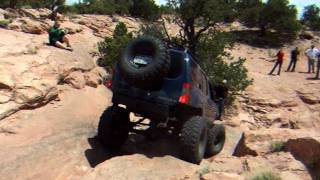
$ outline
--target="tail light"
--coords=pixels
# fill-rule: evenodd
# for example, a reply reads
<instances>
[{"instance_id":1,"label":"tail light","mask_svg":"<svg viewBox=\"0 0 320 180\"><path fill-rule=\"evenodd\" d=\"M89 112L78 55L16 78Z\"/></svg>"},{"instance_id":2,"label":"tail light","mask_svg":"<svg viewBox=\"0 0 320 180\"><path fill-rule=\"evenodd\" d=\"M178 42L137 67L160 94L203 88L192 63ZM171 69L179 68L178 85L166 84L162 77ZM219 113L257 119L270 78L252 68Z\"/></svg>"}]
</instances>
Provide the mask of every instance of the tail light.
<instances>
[{"instance_id":1,"label":"tail light","mask_svg":"<svg viewBox=\"0 0 320 180\"><path fill-rule=\"evenodd\" d=\"M182 94L179 99L179 103L186 104L190 103L189 102L189 98L190 94L189 95L190 91L190 84L188 83L183 83L182 92Z\"/></svg>"},{"instance_id":2,"label":"tail light","mask_svg":"<svg viewBox=\"0 0 320 180\"><path fill-rule=\"evenodd\" d=\"M104 81L105 88L106 87L110 89L112 88L112 77L115 73L115 68L113 68L112 71L111 76L108 77L107 80Z\"/></svg>"},{"instance_id":3,"label":"tail light","mask_svg":"<svg viewBox=\"0 0 320 180\"><path fill-rule=\"evenodd\" d=\"M107 88L111 89L112 85L112 80L106 80L104 83L104 84Z\"/></svg>"}]
</instances>

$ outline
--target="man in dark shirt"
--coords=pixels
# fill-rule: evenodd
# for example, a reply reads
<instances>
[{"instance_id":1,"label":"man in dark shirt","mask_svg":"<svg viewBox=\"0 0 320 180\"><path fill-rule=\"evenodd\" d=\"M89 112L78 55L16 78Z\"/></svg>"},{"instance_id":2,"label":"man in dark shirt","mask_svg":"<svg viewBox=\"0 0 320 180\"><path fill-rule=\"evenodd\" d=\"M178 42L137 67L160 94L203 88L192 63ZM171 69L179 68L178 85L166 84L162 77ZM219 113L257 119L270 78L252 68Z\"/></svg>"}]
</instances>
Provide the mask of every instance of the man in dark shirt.
<instances>
[{"instance_id":1,"label":"man in dark shirt","mask_svg":"<svg viewBox=\"0 0 320 180\"><path fill-rule=\"evenodd\" d=\"M317 66L316 75L315 79L319 79L320 69L320 52L318 52L317 57Z\"/></svg>"},{"instance_id":2,"label":"man in dark shirt","mask_svg":"<svg viewBox=\"0 0 320 180\"><path fill-rule=\"evenodd\" d=\"M228 89L226 85L227 85L227 80L223 80L221 84L214 87L215 97L215 101L217 109L217 113L216 118L217 120L221 120L221 118L224 108L224 102L228 94Z\"/></svg>"},{"instance_id":3,"label":"man in dark shirt","mask_svg":"<svg viewBox=\"0 0 320 180\"><path fill-rule=\"evenodd\" d=\"M292 71L290 72L294 72L295 70L296 64L298 60L298 56L300 55L300 52L297 46L295 49L291 51L291 60L287 69L287 72ZM291 68L292 66L292 70Z\"/></svg>"}]
</instances>

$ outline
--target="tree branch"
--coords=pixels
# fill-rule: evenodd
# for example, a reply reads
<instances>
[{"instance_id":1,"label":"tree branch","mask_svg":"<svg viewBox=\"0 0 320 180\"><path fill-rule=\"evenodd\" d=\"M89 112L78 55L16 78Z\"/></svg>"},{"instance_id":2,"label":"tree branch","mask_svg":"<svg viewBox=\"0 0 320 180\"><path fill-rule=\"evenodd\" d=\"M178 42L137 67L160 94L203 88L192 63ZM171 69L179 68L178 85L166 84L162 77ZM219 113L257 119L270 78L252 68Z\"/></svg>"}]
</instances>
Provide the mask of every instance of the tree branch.
<instances>
[{"instance_id":1,"label":"tree branch","mask_svg":"<svg viewBox=\"0 0 320 180\"><path fill-rule=\"evenodd\" d=\"M209 23L204 27L197 32L195 38L198 40L200 38L201 34L208 30L210 28L215 26L216 24L216 22L212 22L214 23Z\"/></svg>"},{"instance_id":2,"label":"tree branch","mask_svg":"<svg viewBox=\"0 0 320 180\"><path fill-rule=\"evenodd\" d=\"M164 29L166 35L169 41L171 41L171 39L165 24L165 20L163 18L162 20L162 25Z\"/></svg>"}]
</instances>

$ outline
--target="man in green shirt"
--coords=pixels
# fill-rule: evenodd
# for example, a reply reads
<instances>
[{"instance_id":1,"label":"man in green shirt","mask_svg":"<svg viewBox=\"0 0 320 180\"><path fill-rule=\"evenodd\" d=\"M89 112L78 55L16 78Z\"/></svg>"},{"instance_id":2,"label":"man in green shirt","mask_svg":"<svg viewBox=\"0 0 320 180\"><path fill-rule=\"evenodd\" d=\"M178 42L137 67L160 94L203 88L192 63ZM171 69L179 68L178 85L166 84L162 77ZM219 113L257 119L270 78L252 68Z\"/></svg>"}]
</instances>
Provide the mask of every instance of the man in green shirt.
<instances>
[{"instance_id":1,"label":"man in green shirt","mask_svg":"<svg viewBox=\"0 0 320 180\"><path fill-rule=\"evenodd\" d=\"M61 26L60 22L59 21L55 21L54 26L49 29L48 31L49 37L49 41L50 45L55 46L59 48L65 49L71 51L73 51L72 47L71 47L69 39L66 36L66 34L64 30L60 28ZM67 46L64 45L65 42Z\"/></svg>"}]
</instances>

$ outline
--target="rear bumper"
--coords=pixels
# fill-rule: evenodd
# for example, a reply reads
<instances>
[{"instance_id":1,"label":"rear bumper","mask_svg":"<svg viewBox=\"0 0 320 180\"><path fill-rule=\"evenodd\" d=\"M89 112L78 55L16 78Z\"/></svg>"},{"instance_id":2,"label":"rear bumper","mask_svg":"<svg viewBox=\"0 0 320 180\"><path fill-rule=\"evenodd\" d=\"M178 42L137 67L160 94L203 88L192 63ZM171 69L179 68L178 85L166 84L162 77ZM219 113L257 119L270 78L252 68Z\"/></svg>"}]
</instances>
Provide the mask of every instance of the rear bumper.
<instances>
[{"instance_id":1,"label":"rear bumper","mask_svg":"<svg viewBox=\"0 0 320 180\"><path fill-rule=\"evenodd\" d=\"M175 106L175 104L167 102L165 103L161 103L153 101L147 101L147 100L135 97L130 97L130 96L118 93L114 93L113 96L112 100L113 104L120 104L125 105L128 110L129 111L140 115L147 118L153 119L164 120L168 117L172 116L173 114L173 110Z\"/></svg>"}]
</instances>

